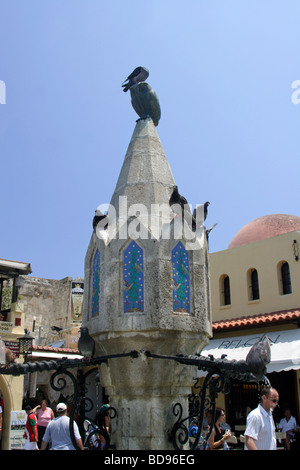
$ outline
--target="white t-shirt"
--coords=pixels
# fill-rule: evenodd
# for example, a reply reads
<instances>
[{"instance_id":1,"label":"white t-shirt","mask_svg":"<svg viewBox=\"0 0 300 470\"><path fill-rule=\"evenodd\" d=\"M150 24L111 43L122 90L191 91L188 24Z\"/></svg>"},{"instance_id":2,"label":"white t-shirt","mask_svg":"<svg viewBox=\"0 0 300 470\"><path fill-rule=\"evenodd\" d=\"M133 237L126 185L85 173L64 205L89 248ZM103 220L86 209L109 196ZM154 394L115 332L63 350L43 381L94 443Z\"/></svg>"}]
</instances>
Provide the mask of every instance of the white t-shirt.
<instances>
[{"instance_id":1,"label":"white t-shirt","mask_svg":"<svg viewBox=\"0 0 300 470\"><path fill-rule=\"evenodd\" d=\"M244 435L252 438L255 440L255 444L258 450L276 450L276 443L275 426L272 414L272 411L268 412L259 404L257 408L251 411L248 416L247 419L246 429ZM247 449L246 444L245 445L245 449Z\"/></svg>"},{"instance_id":2,"label":"white t-shirt","mask_svg":"<svg viewBox=\"0 0 300 470\"><path fill-rule=\"evenodd\" d=\"M43 437L43 441L47 442L51 442L51 449L56 450L75 450L74 446L73 446L69 428L70 418L64 415L56 418L49 423L46 429L45 433ZM74 433L76 441L81 437L76 422L74 422Z\"/></svg>"},{"instance_id":3,"label":"white t-shirt","mask_svg":"<svg viewBox=\"0 0 300 470\"><path fill-rule=\"evenodd\" d=\"M281 419L278 427L284 432L287 432L293 430L297 425L296 420L292 415L289 420L288 422L286 419L286 418Z\"/></svg>"}]
</instances>

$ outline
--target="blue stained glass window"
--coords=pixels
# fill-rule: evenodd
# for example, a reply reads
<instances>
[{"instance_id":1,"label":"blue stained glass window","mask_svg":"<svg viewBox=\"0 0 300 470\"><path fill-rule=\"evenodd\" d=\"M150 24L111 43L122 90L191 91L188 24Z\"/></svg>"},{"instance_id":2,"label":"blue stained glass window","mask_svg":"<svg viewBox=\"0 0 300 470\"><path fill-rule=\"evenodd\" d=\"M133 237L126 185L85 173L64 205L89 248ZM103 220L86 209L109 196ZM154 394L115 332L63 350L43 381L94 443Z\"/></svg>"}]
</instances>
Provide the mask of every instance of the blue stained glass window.
<instances>
[{"instance_id":1,"label":"blue stained glass window","mask_svg":"<svg viewBox=\"0 0 300 470\"><path fill-rule=\"evenodd\" d=\"M123 258L123 307L124 313L129 312L144 312L144 290L143 267L143 249L133 240L124 251Z\"/></svg>"},{"instance_id":2,"label":"blue stained glass window","mask_svg":"<svg viewBox=\"0 0 300 470\"><path fill-rule=\"evenodd\" d=\"M93 317L99 314L100 298L100 251L97 249L94 256L93 260L92 271L92 297L91 316Z\"/></svg>"},{"instance_id":3,"label":"blue stained glass window","mask_svg":"<svg viewBox=\"0 0 300 470\"><path fill-rule=\"evenodd\" d=\"M189 267L189 257L188 253L181 242L179 242L172 251L172 270L173 292L173 312L181 312L190 313L190 290Z\"/></svg>"}]
</instances>

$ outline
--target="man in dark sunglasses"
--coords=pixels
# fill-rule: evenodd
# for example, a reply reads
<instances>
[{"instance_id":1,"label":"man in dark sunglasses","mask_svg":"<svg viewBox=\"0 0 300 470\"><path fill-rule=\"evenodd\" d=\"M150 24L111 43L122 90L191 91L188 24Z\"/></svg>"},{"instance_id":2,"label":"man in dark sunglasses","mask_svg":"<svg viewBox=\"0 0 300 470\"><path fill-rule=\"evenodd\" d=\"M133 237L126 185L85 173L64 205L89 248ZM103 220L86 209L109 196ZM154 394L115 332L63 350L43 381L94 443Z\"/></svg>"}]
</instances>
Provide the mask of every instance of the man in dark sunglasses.
<instances>
[{"instance_id":1,"label":"man in dark sunglasses","mask_svg":"<svg viewBox=\"0 0 300 470\"><path fill-rule=\"evenodd\" d=\"M256 408L250 412L247 418L247 423L245 433L245 449L252 450L276 450L276 443L275 426L272 413L279 401L279 393L273 388L264 388L261 393L261 400L257 408Z\"/></svg>"}]
</instances>

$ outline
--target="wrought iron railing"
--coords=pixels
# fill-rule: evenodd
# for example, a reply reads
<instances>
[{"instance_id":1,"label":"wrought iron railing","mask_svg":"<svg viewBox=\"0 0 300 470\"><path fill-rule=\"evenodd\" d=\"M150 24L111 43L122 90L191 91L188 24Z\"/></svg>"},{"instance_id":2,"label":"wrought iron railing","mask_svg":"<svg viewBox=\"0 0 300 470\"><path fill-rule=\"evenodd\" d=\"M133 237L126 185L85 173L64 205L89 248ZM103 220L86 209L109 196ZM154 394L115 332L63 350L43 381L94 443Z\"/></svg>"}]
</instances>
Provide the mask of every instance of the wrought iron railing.
<instances>
[{"instance_id":1,"label":"wrought iron railing","mask_svg":"<svg viewBox=\"0 0 300 470\"><path fill-rule=\"evenodd\" d=\"M179 450L188 447L192 450L198 448L205 448L215 421L216 409L216 399L219 393L229 394L231 385L231 379L248 382L253 381L260 382L271 385L264 374L260 377L254 376L247 362L243 360L227 360L224 355L218 360L211 356L207 357L200 355L189 356L185 355L168 356L155 354L148 351L132 351L128 353L103 356L91 358L51 360L47 361L25 362L24 364L16 363L0 368L0 374L17 376L37 372L54 370L50 380L51 387L56 391L63 391L66 385L66 377L70 378L74 390L70 415L70 432L74 448L78 449L73 430L74 418L75 414L83 420L86 412L92 408L86 395L85 381L88 376L94 369L90 366L97 366L109 360L124 357L136 358L143 354L150 359L159 359L179 362L206 372L202 386L197 385L200 392L193 397L188 416L183 417L183 409L181 403L173 404L173 415L177 418L169 434L169 438L175 449ZM207 434L203 433L203 426L205 413L209 408L212 413L211 425ZM104 448L108 448L110 443L109 436L105 428L100 431L105 442ZM190 444L189 430L192 419L195 425L193 438ZM76 376L69 371L74 368L78 369ZM116 411L111 408L111 419L116 415ZM90 367L86 373L82 372L85 367Z\"/></svg>"}]
</instances>

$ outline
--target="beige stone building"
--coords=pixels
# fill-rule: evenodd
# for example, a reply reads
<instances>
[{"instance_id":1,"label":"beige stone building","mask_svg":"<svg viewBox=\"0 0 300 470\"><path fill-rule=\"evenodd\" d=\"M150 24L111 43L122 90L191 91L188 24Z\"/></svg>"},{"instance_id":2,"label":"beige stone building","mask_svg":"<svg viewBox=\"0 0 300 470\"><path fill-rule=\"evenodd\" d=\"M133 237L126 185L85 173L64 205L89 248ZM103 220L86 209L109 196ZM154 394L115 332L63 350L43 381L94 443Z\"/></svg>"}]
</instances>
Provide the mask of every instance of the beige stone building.
<instances>
[{"instance_id":1,"label":"beige stone building","mask_svg":"<svg viewBox=\"0 0 300 470\"><path fill-rule=\"evenodd\" d=\"M238 232L226 250L210 254L211 297L213 321L213 337L207 347L203 350L202 354L213 354L215 358L227 353L227 359L245 359L248 351L255 341L264 335L268 335L271 345L271 362L267 368L267 375L273 386L280 391L280 407L276 412L276 419L280 418L285 405L292 406L292 413L299 422L300 396L300 261L299 257L300 237L300 217L278 214L259 218L249 223ZM233 425L245 422L245 412L248 404L252 409L258 402L258 388L256 384L233 383L231 393L226 397L222 397L221 404L226 408L228 421Z\"/></svg>"},{"instance_id":2,"label":"beige stone building","mask_svg":"<svg viewBox=\"0 0 300 470\"><path fill-rule=\"evenodd\" d=\"M268 368L268 376L273 386L279 390L281 407L277 413L278 420L285 404L290 404L299 423L300 395L300 294L299 290L300 272L299 248L300 242L300 217L275 215L260 218L249 223L238 232L226 250L210 254L210 281L213 324L213 336L208 346L201 353L205 355L212 354L217 358L224 354L230 359L244 359L254 341L266 334L271 342L272 360ZM83 279L73 279L69 277L59 280L42 279L30 276L31 268L29 264L1 260L1 338L13 349L17 346L18 338L23 335L25 327L33 334L35 340L32 360L66 356L75 357L81 316ZM219 395L219 404L226 409L227 419L231 426L244 423L246 406L255 407L258 399L258 388L256 383L249 384L233 382L229 396ZM23 396L23 377L0 376L0 388L5 409L2 439L2 448L7 449L10 445L10 410L22 410ZM50 393L48 375L44 372L27 378L26 389L33 395L32 399L37 400Z\"/></svg>"},{"instance_id":3,"label":"beige stone building","mask_svg":"<svg viewBox=\"0 0 300 470\"><path fill-rule=\"evenodd\" d=\"M82 316L82 305L84 286L83 279L79 278L73 279L69 277L59 280L43 279L29 276L32 271L29 263L4 260L0 260L0 336L5 345L16 357L17 362L23 363L23 358L19 356L19 340L27 329L33 338L33 351L29 360L35 361L78 357L77 345ZM48 399L51 403L58 399L59 394L51 389L49 377L51 373L45 371L16 377L0 374L0 405L2 409L3 425L0 435L1 449L23 448L22 434L14 432L13 426L13 419L24 420L24 402L36 405L44 398ZM72 386L66 393L73 393Z\"/></svg>"}]
</instances>

